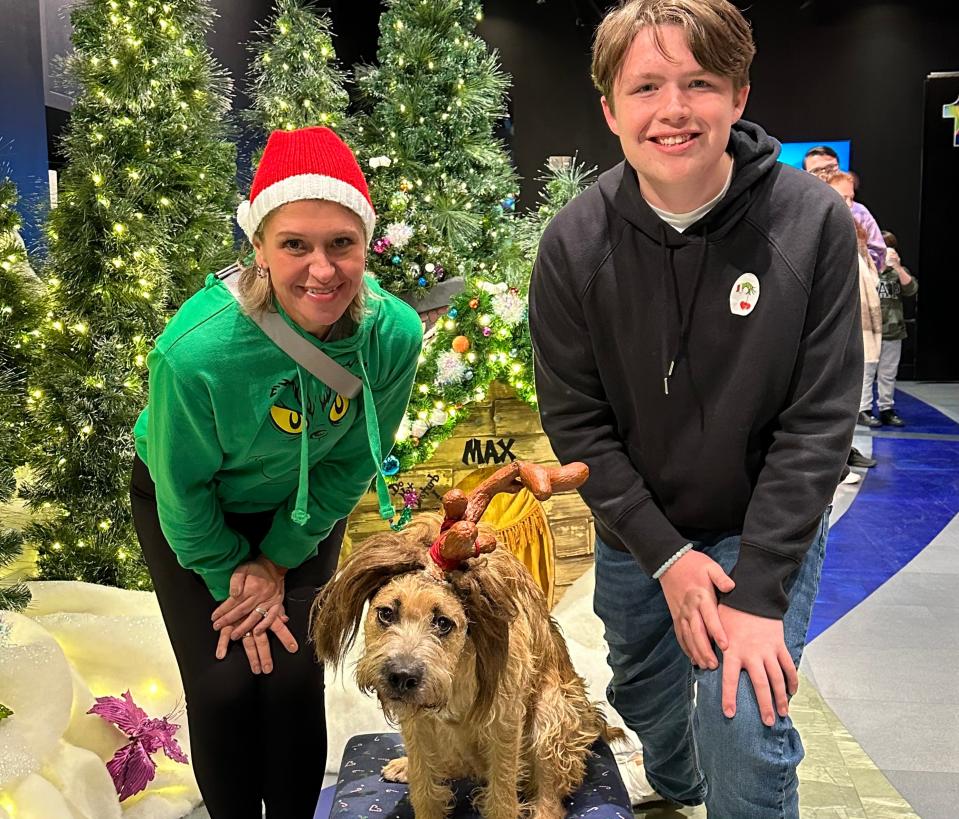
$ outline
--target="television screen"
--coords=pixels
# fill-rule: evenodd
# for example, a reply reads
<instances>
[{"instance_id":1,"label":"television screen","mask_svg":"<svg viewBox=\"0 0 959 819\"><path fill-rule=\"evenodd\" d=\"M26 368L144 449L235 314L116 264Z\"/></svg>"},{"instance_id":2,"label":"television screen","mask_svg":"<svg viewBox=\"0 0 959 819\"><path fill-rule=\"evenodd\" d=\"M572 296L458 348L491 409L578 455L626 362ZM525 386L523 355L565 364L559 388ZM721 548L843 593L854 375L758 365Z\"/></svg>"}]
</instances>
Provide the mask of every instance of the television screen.
<instances>
[{"instance_id":1,"label":"television screen","mask_svg":"<svg viewBox=\"0 0 959 819\"><path fill-rule=\"evenodd\" d=\"M838 155L840 170L849 171L850 148L851 144L850 140L819 140L806 142L783 142L779 161L792 166L802 169L803 158L808 150L816 146L823 145L833 148Z\"/></svg>"}]
</instances>

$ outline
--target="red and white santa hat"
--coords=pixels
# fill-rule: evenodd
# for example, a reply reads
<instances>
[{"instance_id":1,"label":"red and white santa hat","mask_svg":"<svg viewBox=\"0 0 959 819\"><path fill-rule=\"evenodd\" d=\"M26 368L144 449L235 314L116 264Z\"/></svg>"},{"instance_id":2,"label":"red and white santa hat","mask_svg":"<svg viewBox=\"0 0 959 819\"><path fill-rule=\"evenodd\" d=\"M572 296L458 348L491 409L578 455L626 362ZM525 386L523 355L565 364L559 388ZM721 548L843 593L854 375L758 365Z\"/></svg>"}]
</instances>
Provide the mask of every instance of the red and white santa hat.
<instances>
[{"instance_id":1,"label":"red and white santa hat","mask_svg":"<svg viewBox=\"0 0 959 819\"><path fill-rule=\"evenodd\" d=\"M290 131L278 130L271 133L253 180L249 198L241 203L237 211L237 221L250 241L265 216L280 205L299 200L314 199L333 201L355 212L363 222L367 243L372 236L376 218L365 178L351 149L331 129L324 127L309 127Z\"/></svg>"}]
</instances>

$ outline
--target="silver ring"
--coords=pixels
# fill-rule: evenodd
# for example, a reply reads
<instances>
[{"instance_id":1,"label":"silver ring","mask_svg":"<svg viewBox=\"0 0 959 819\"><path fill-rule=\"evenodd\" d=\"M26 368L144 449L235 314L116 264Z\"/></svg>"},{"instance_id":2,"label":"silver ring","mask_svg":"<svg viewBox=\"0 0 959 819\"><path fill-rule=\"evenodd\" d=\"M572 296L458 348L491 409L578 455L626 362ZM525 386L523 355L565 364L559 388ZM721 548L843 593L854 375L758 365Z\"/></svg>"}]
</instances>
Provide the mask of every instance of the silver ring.
<instances>
[{"instance_id":1,"label":"silver ring","mask_svg":"<svg viewBox=\"0 0 959 819\"><path fill-rule=\"evenodd\" d=\"M249 637L252 637L252 631L249 631L244 634L242 639L245 639Z\"/></svg>"},{"instance_id":2,"label":"silver ring","mask_svg":"<svg viewBox=\"0 0 959 819\"><path fill-rule=\"evenodd\" d=\"M256 606L255 611L260 614L262 618L266 618L269 614L268 610L265 610L261 607L257 607Z\"/></svg>"}]
</instances>

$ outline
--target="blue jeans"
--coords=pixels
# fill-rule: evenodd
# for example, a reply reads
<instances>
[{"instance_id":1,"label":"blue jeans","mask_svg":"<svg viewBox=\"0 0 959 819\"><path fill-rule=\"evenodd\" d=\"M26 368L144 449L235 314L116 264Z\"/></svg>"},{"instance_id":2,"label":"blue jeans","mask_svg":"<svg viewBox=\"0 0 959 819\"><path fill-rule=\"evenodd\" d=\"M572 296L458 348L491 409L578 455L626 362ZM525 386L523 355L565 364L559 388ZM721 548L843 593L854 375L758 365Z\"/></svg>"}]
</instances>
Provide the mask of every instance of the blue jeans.
<instances>
[{"instance_id":1,"label":"blue jeans","mask_svg":"<svg viewBox=\"0 0 959 819\"><path fill-rule=\"evenodd\" d=\"M594 610L603 622L613 677L606 691L609 701L643 743L646 776L660 795L686 805L706 804L709 817L721 819L799 819L797 767L804 755L801 739L790 718L777 717L773 727L763 725L749 674L741 672L735 718L727 719L722 712L722 656L716 649L721 666L713 671L695 669L675 639L671 615L659 582L648 577L631 554L612 549L597 538L595 562L596 580ZM785 643L798 668L820 577L828 529L827 509L804 560L788 587L789 607L784 618ZM695 548L717 561L728 574L739 557L740 537L719 535L693 544Z\"/></svg>"}]
</instances>

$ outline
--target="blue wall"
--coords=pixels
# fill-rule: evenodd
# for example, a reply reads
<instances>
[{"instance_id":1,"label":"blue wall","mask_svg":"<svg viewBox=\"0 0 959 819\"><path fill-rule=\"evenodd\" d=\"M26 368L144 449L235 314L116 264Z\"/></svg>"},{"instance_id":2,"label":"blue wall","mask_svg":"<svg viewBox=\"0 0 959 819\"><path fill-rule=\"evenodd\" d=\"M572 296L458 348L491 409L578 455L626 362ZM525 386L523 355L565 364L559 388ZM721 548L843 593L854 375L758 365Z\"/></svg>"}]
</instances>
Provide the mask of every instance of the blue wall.
<instances>
[{"instance_id":1,"label":"blue wall","mask_svg":"<svg viewBox=\"0 0 959 819\"><path fill-rule=\"evenodd\" d=\"M19 209L24 222L23 237L30 249L34 249L40 237L40 226L49 203L48 166L40 29L39 3L34 0L0 0L0 140L0 175L9 174L18 187L21 198Z\"/></svg>"}]
</instances>

